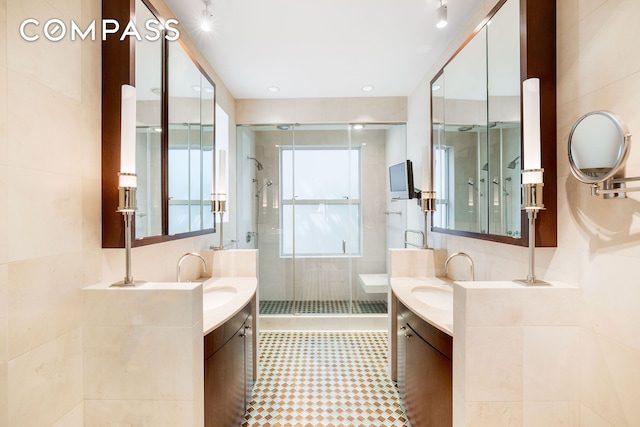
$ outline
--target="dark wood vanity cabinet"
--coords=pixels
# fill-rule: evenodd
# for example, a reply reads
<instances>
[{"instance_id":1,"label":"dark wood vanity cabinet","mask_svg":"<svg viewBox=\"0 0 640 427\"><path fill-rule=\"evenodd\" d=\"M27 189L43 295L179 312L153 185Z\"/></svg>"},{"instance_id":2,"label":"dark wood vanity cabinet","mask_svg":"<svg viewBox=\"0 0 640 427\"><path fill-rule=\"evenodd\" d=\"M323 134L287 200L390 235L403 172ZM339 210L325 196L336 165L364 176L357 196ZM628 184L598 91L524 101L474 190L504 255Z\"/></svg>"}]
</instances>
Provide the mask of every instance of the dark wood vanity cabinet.
<instances>
[{"instance_id":1,"label":"dark wood vanity cabinet","mask_svg":"<svg viewBox=\"0 0 640 427\"><path fill-rule=\"evenodd\" d=\"M253 383L253 340L251 303L248 303L239 313L222 325L205 336L204 341L204 399L205 427L228 427L241 425L245 410L250 400Z\"/></svg>"},{"instance_id":2,"label":"dark wood vanity cabinet","mask_svg":"<svg viewBox=\"0 0 640 427\"><path fill-rule=\"evenodd\" d=\"M443 427L452 425L452 337L436 328L423 320L398 301L398 312L397 367L397 375L399 392L403 400L408 419L413 427Z\"/></svg>"}]
</instances>

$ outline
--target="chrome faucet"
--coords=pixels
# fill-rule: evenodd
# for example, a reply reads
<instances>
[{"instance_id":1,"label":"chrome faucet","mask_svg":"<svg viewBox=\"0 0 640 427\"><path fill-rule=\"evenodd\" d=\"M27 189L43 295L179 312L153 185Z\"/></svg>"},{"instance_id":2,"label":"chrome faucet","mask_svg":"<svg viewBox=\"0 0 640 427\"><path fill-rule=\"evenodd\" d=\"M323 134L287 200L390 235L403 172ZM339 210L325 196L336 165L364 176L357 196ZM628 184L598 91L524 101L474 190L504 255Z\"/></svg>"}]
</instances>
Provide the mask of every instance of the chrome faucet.
<instances>
[{"instance_id":1,"label":"chrome faucet","mask_svg":"<svg viewBox=\"0 0 640 427\"><path fill-rule=\"evenodd\" d=\"M190 256L194 256L199 258L202 262L204 267L204 272L207 272L207 264L205 258L201 255L197 253L193 252L189 252L191 253L186 253L180 257L180 258L177 264L177 282L181 282L181 264L183 260Z\"/></svg>"},{"instance_id":2,"label":"chrome faucet","mask_svg":"<svg viewBox=\"0 0 640 427\"><path fill-rule=\"evenodd\" d=\"M445 274L448 274L448 265L450 261L454 258L458 256L461 256L465 258L469 261L470 265L470 271L471 281L475 280L474 279L474 264L472 258L467 254L463 252L456 252L449 256L446 260L444 266L444 270Z\"/></svg>"}]
</instances>

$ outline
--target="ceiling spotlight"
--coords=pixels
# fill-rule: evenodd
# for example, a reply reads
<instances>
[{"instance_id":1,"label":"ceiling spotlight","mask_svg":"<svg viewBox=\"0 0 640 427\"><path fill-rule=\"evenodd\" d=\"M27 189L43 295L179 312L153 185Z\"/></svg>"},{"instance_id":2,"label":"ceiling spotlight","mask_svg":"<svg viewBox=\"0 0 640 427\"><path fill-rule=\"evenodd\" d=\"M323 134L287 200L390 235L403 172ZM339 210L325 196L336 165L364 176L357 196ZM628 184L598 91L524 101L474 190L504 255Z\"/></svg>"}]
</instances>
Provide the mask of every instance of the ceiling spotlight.
<instances>
[{"instance_id":1,"label":"ceiling spotlight","mask_svg":"<svg viewBox=\"0 0 640 427\"><path fill-rule=\"evenodd\" d=\"M364 124L353 124L352 127L353 130L359 130L364 129Z\"/></svg>"},{"instance_id":2,"label":"ceiling spotlight","mask_svg":"<svg viewBox=\"0 0 640 427\"><path fill-rule=\"evenodd\" d=\"M205 8L202 12L202 15L200 27L201 30L207 32L211 31L212 27L212 21L213 15L208 11L208 7L210 3L210 0L203 0L204 6L205 4Z\"/></svg>"},{"instance_id":3,"label":"ceiling spotlight","mask_svg":"<svg viewBox=\"0 0 640 427\"><path fill-rule=\"evenodd\" d=\"M447 18L447 6L444 4L442 4L442 0L440 2L440 6L437 11L437 15L438 19L436 26L438 28L443 28L448 25L446 24L448 23Z\"/></svg>"},{"instance_id":4,"label":"ceiling spotlight","mask_svg":"<svg viewBox=\"0 0 640 427\"><path fill-rule=\"evenodd\" d=\"M363 92L369 92L373 91L374 87L373 85L366 85L361 88Z\"/></svg>"},{"instance_id":5,"label":"ceiling spotlight","mask_svg":"<svg viewBox=\"0 0 640 427\"><path fill-rule=\"evenodd\" d=\"M280 88L276 86L271 86L267 88L267 90L273 93L276 93L280 91Z\"/></svg>"}]
</instances>

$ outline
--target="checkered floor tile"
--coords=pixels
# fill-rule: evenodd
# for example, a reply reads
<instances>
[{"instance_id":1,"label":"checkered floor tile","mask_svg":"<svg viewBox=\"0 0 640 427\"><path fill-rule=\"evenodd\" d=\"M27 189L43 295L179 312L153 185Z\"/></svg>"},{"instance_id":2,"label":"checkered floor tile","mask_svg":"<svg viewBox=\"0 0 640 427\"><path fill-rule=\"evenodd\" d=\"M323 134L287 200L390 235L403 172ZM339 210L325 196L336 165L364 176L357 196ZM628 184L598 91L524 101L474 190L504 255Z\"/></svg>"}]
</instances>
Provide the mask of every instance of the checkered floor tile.
<instances>
[{"instance_id":1,"label":"checkered floor tile","mask_svg":"<svg viewBox=\"0 0 640 427\"><path fill-rule=\"evenodd\" d=\"M296 314L350 314L349 310L350 306L349 301L337 300L335 301L295 301L295 305L293 301L260 301L260 314L274 315L283 314L293 314L294 305ZM381 300L379 301L353 301L352 310L352 314L387 314L387 300Z\"/></svg>"},{"instance_id":2,"label":"checkered floor tile","mask_svg":"<svg viewBox=\"0 0 640 427\"><path fill-rule=\"evenodd\" d=\"M397 390L387 374L387 334L383 332L261 332L260 339L261 352L260 357L261 373L254 387L252 399L241 427L309 427L409 427Z\"/></svg>"}]
</instances>

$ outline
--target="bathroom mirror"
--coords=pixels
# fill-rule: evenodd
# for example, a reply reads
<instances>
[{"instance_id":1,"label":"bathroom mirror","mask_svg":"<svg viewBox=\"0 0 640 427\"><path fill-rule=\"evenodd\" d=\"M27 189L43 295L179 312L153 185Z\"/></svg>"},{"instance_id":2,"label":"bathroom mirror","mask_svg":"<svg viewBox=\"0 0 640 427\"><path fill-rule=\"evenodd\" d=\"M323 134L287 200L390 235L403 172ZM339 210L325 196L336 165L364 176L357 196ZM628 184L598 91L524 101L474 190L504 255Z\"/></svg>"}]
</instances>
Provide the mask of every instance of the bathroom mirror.
<instances>
[{"instance_id":1,"label":"bathroom mirror","mask_svg":"<svg viewBox=\"0 0 640 427\"><path fill-rule=\"evenodd\" d=\"M625 125L617 115L607 111L595 111L584 115L577 120L570 133L568 144L569 161L572 173L579 181L589 184L600 183L615 177L622 171L629 152L629 132Z\"/></svg>"},{"instance_id":2,"label":"bathroom mirror","mask_svg":"<svg viewBox=\"0 0 640 427\"><path fill-rule=\"evenodd\" d=\"M120 89L122 84L136 85L136 171L138 182L132 246L139 246L214 232L214 219L211 209L210 195L212 186L215 124L215 85L181 41L170 41L163 37L151 41L144 38L140 42L134 37L125 37L122 42L115 35L103 42L102 157L102 215L103 221L102 240L104 248L124 248L124 227L122 215L116 211L118 204L118 175L120 164ZM164 20L147 0L114 0L102 3L103 17L127 22L134 16L139 28L145 28L144 23L150 19Z\"/></svg>"},{"instance_id":3,"label":"bathroom mirror","mask_svg":"<svg viewBox=\"0 0 640 427\"><path fill-rule=\"evenodd\" d=\"M543 142L542 154L545 179L545 198L546 211L540 215L537 242L538 246L556 246L555 193L555 0L543 0L534 4L524 0L504 0L499 2L431 81L431 95L432 165L437 200L432 229L437 232L527 246L528 236L526 216L521 209L522 122L521 117L521 82L530 77L540 77L544 84L541 100L544 127L541 131Z\"/></svg>"}]
</instances>

